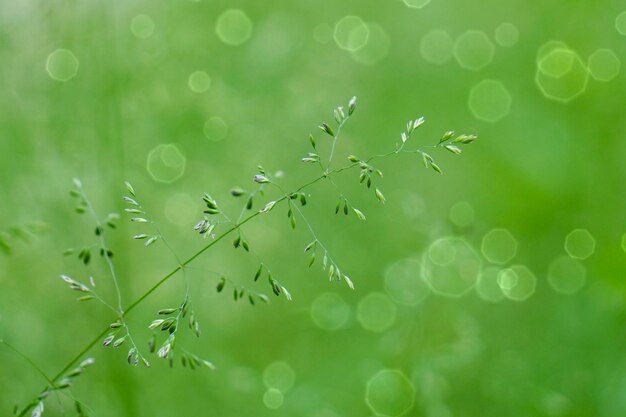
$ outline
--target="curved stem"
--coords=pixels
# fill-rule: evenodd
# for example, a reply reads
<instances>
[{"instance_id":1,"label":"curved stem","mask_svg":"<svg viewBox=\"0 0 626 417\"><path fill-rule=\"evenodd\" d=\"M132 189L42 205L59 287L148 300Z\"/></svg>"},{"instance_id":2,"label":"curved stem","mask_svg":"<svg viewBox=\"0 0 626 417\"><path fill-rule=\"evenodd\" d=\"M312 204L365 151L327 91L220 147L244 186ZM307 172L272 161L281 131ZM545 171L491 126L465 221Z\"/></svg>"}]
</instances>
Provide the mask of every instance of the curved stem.
<instances>
[{"instance_id":1,"label":"curved stem","mask_svg":"<svg viewBox=\"0 0 626 417\"><path fill-rule=\"evenodd\" d=\"M118 315L123 315L121 290L118 281L114 266L110 257L108 251L104 237L104 229L92 205L86 195L81 185L79 188L81 195L85 202L96 224L97 229L100 230L99 236L100 246L109 269L116 292L118 304Z\"/></svg>"},{"instance_id":2,"label":"curved stem","mask_svg":"<svg viewBox=\"0 0 626 417\"><path fill-rule=\"evenodd\" d=\"M191 263L209 249L243 225L249 222L261 214L261 211L257 211L248 216L225 231L209 243L200 249L165 275L151 287L128 306L123 312L123 316L127 315L178 272ZM91 341L72 359L63 368L51 381L56 381L76 363L104 337L110 329L108 327L102 331ZM356 162L334 170L327 172L304 184L288 194L286 194L276 200L277 204L287 199L289 194L297 193L332 175L340 173L352 169L360 164ZM390 156L399 153L399 149L385 154L374 155L367 160L368 163L373 160Z\"/></svg>"},{"instance_id":3,"label":"curved stem","mask_svg":"<svg viewBox=\"0 0 626 417\"><path fill-rule=\"evenodd\" d=\"M189 294L189 283L187 275L184 267L182 264L181 260L161 231L156 222L149 216L148 212L137 200L138 208L143 212L145 216L149 221L150 226L153 228L157 235L163 242L166 247L172 255L178 264L181 268L185 282L186 292L185 298L188 298Z\"/></svg>"},{"instance_id":4,"label":"curved stem","mask_svg":"<svg viewBox=\"0 0 626 417\"><path fill-rule=\"evenodd\" d=\"M51 388L55 386L54 380L49 378L45 372L29 357L10 344L4 340L0 338L0 343L6 346L10 350L30 364L46 381Z\"/></svg>"},{"instance_id":5,"label":"curved stem","mask_svg":"<svg viewBox=\"0 0 626 417\"><path fill-rule=\"evenodd\" d=\"M331 262L336 265L336 263L332 257L329 250L328 249L321 241L317 236L313 228L301 209L294 204L294 208L296 209L309 230L316 243L323 249L325 253L328 257Z\"/></svg>"},{"instance_id":6,"label":"curved stem","mask_svg":"<svg viewBox=\"0 0 626 417\"><path fill-rule=\"evenodd\" d=\"M326 170L327 174L330 169L331 163L333 158L336 145L339 136L342 128L345 123L348 119L349 118L345 118L338 126L337 131L333 136L333 140L329 157Z\"/></svg>"}]
</instances>

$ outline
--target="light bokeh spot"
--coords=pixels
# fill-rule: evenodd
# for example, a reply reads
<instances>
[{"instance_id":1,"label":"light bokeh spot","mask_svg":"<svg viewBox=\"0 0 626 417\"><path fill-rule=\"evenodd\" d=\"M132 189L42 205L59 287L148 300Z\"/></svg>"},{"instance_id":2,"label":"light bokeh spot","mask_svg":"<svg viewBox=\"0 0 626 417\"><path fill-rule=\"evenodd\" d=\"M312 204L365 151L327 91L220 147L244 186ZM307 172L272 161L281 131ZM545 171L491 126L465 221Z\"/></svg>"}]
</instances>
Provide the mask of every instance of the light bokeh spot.
<instances>
[{"instance_id":1,"label":"light bokeh spot","mask_svg":"<svg viewBox=\"0 0 626 417\"><path fill-rule=\"evenodd\" d=\"M183 193L177 193L168 198L165 204L165 208L164 209L166 218L173 224L180 226L187 226L193 223L197 220L196 217L198 214L199 209L197 201L187 194Z\"/></svg>"},{"instance_id":2,"label":"light bokeh spot","mask_svg":"<svg viewBox=\"0 0 626 417\"><path fill-rule=\"evenodd\" d=\"M50 77L56 81L65 82L69 81L77 75L79 67L79 62L75 55L70 50L64 49L57 49L49 54L46 61L46 70Z\"/></svg>"},{"instance_id":3,"label":"light bokeh spot","mask_svg":"<svg viewBox=\"0 0 626 417\"><path fill-rule=\"evenodd\" d=\"M626 252L626 235L625 233L622 237L621 242L621 247L624 252Z\"/></svg>"},{"instance_id":4,"label":"light bokeh spot","mask_svg":"<svg viewBox=\"0 0 626 417\"><path fill-rule=\"evenodd\" d=\"M611 49L599 49L589 56L588 67L590 75L595 79L599 81L609 81L618 76L621 68L621 61Z\"/></svg>"},{"instance_id":5,"label":"light bokeh spot","mask_svg":"<svg viewBox=\"0 0 626 417\"><path fill-rule=\"evenodd\" d=\"M295 382L296 376L295 372L287 362L282 361L278 361L270 364L266 367L263 373L263 382L266 387L272 389L276 389L282 392L285 392L292 388Z\"/></svg>"},{"instance_id":6,"label":"light bokeh spot","mask_svg":"<svg viewBox=\"0 0 626 417\"><path fill-rule=\"evenodd\" d=\"M562 77L572 70L576 57L576 53L570 49L558 48L548 53L539 60L537 64L540 71L546 75L555 78Z\"/></svg>"},{"instance_id":7,"label":"light bokeh spot","mask_svg":"<svg viewBox=\"0 0 626 417\"><path fill-rule=\"evenodd\" d=\"M239 9L229 9L225 11L218 17L215 30L217 35L221 41L228 45L234 46L238 46L246 42L252 36L253 25L252 21L244 11Z\"/></svg>"},{"instance_id":8,"label":"light bokeh spot","mask_svg":"<svg viewBox=\"0 0 626 417\"><path fill-rule=\"evenodd\" d=\"M162 144L157 146L148 154L147 161L147 171L154 180L165 183L171 183L180 178L184 174L186 166L186 158L176 144Z\"/></svg>"},{"instance_id":9,"label":"light bokeh spot","mask_svg":"<svg viewBox=\"0 0 626 417\"><path fill-rule=\"evenodd\" d=\"M356 50L351 53L356 62L367 65L374 65L382 60L387 56L391 42L389 36L382 26L376 23L368 23L369 33L369 37L365 46Z\"/></svg>"},{"instance_id":10,"label":"light bokeh spot","mask_svg":"<svg viewBox=\"0 0 626 417\"><path fill-rule=\"evenodd\" d=\"M220 117L214 116L208 119L205 123L203 127L203 133L208 139L216 142L224 139L228 132L228 126L224 120Z\"/></svg>"},{"instance_id":11,"label":"light bokeh spot","mask_svg":"<svg viewBox=\"0 0 626 417\"><path fill-rule=\"evenodd\" d=\"M580 261L567 256L563 256L553 261L550 265L548 271L548 282L553 289L558 293L570 295L576 293L584 286L586 279L587 271Z\"/></svg>"},{"instance_id":12,"label":"light bokeh spot","mask_svg":"<svg viewBox=\"0 0 626 417\"><path fill-rule=\"evenodd\" d=\"M389 296L397 303L408 305L416 305L430 294L430 289L421 276L421 262L414 259L404 259L395 262L389 266L385 272L385 288Z\"/></svg>"},{"instance_id":13,"label":"light bokeh spot","mask_svg":"<svg viewBox=\"0 0 626 417\"><path fill-rule=\"evenodd\" d=\"M431 30L423 36L420 42L420 53L426 61L436 64L443 64L451 60L453 56L454 41L450 35L445 30L437 29Z\"/></svg>"},{"instance_id":14,"label":"light bokeh spot","mask_svg":"<svg viewBox=\"0 0 626 417\"><path fill-rule=\"evenodd\" d=\"M456 254L456 248L453 240L446 238L438 239L432 243L429 247L427 252L429 260L435 265L444 267L449 265L455 260Z\"/></svg>"},{"instance_id":15,"label":"light bokeh spot","mask_svg":"<svg viewBox=\"0 0 626 417\"><path fill-rule=\"evenodd\" d=\"M595 239L587 229L575 229L566 236L565 243L565 250L571 258L584 260L591 256L595 251L596 244Z\"/></svg>"},{"instance_id":16,"label":"light bokeh spot","mask_svg":"<svg viewBox=\"0 0 626 417\"><path fill-rule=\"evenodd\" d=\"M428 5L431 1L432 0L402 0L408 7L413 8L419 9L423 8Z\"/></svg>"},{"instance_id":17,"label":"light bokeh spot","mask_svg":"<svg viewBox=\"0 0 626 417\"><path fill-rule=\"evenodd\" d=\"M423 258L422 267L422 276L434 293L445 296L458 297L468 292L477 282L481 268L481 261L479 256L470 244L462 238L452 237L439 238L431 244Z\"/></svg>"},{"instance_id":18,"label":"light bokeh spot","mask_svg":"<svg viewBox=\"0 0 626 417\"><path fill-rule=\"evenodd\" d=\"M506 229L492 229L483 236L481 247L482 255L490 262L496 264L504 264L513 259L516 254L518 245L517 241L511 233Z\"/></svg>"},{"instance_id":19,"label":"light bokeh spot","mask_svg":"<svg viewBox=\"0 0 626 417\"><path fill-rule=\"evenodd\" d=\"M566 47L561 46L562 43L558 41L551 41L540 48L538 55L537 68L535 79L536 84L545 97L557 101L565 103L569 102L583 93L587 87L589 76L589 71L584 63L576 52Z\"/></svg>"},{"instance_id":20,"label":"light bokeh spot","mask_svg":"<svg viewBox=\"0 0 626 417\"><path fill-rule=\"evenodd\" d=\"M263 396L263 402L266 407L270 409L278 409L283 405L284 401L284 396L282 392L277 389L271 388L266 390Z\"/></svg>"},{"instance_id":21,"label":"light bokeh spot","mask_svg":"<svg viewBox=\"0 0 626 417\"><path fill-rule=\"evenodd\" d=\"M569 48L565 42L558 40L551 40L546 42L540 46L537 52L537 57L536 59L539 63L545 56L549 54L554 50L561 49L568 50Z\"/></svg>"},{"instance_id":22,"label":"light bokeh spot","mask_svg":"<svg viewBox=\"0 0 626 417\"><path fill-rule=\"evenodd\" d=\"M316 297L311 306L310 312L312 321L320 328L324 330L333 331L343 328L349 321L351 313L351 307L346 303L342 297L334 293L323 293Z\"/></svg>"},{"instance_id":23,"label":"light bokeh spot","mask_svg":"<svg viewBox=\"0 0 626 417\"><path fill-rule=\"evenodd\" d=\"M469 30L457 38L454 47L454 56L461 67L471 70L477 71L483 69L492 62L495 52L495 47L489 38L484 32L476 30Z\"/></svg>"},{"instance_id":24,"label":"light bokeh spot","mask_svg":"<svg viewBox=\"0 0 626 417\"><path fill-rule=\"evenodd\" d=\"M481 81L472 87L469 96L468 105L474 116L479 120L494 123L505 117L510 111L512 100L511 95L503 83L497 80L486 79Z\"/></svg>"},{"instance_id":25,"label":"light bokeh spot","mask_svg":"<svg viewBox=\"0 0 626 417\"><path fill-rule=\"evenodd\" d=\"M519 40L519 31L517 27L511 23L507 22L501 24L496 28L495 33L495 39L497 43L501 46L506 47L511 47L515 45Z\"/></svg>"},{"instance_id":26,"label":"light bokeh spot","mask_svg":"<svg viewBox=\"0 0 626 417\"><path fill-rule=\"evenodd\" d=\"M382 332L390 328L395 322L397 313L397 309L388 296L382 293L373 292L361 299L357 307L357 319L362 327L368 331L377 332Z\"/></svg>"},{"instance_id":27,"label":"light bokeh spot","mask_svg":"<svg viewBox=\"0 0 626 417\"><path fill-rule=\"evenodd\" d=\"M505 297L498 280L501 269L499 267L491 266L482 270L476 285L476 291L478 295L483 301L496 302L502 301Z\"/></svg>"},{"instance_id":28,"label":"light bokeh spot","mask_svg":"<svg viewBox=\"0 0 626 417\"><path fill-rule=\"evenodd\" d=\"M197 93L201 93L205 92L210 88L211 84L211 79L209 75L204 71L199 70L190 74L188 78L188 85L191 91Z\"/></svg>"},{"instance_id":29,"label":"light bokeh spot","mask_svg":"<svg viewBox=\"0 0 626 417\"><path fill-rule=\"evenodd\" d=\"M155 24L153 20L149 15L144 14L140 14L133 17L131 21L130 26L131 33L135 36L140 39L146 39L152 35L155 28Z\"/></svg>"},{"instance_id":30,"label":"light bokeh spot","mask_svg":"<svg viewBox=\"0 0 626 417\"><path fill-rule=\"evenodd\" d=\"M370 28L360 17L348 15L339 20L335 25L333 37L338 46L342 49L352 52L356 51L364 47L368 42L370 34Z\"/></svg>"},{"instance_id":31,"label":"light bokeh spot","mask_svg":"<svg viewBox=\"0 0 626 417\"><path fill-rule=\"evenodd\" d=\"M497 279L497 283L502 291L509 291L517 285L519 279L517 274L513 269L507 268L508 269L503 269L498 272Z\"/></svg>"},{"instance_id":32,"label":"light bokeh spot","mask_svg":"<svg viewBox=\"0 0 626 417\"><path fill-rule=\"evenodd\" d=\"M466 202L462 201L454 204L451 208L449 214L450 221L455 225L459 227L467 227L471 226L474 222L475 218L475 211L471 205Z\"/></svg>"},{"instance_id":33,"label":"light bokeh spot","mask_svg":"<svg viewBox=\"0 0 626 417\"><path fill-rule=\"evenodd\" d=\"M622 11L616 18L615 23L615 27L618 32L622 35L626 36L626 11Z\"/></svg>"},{"instance_id":34,"label":"light bokeh spot","mask_svg":"<svg viewBox=\"0 0 626 417\"><path fill-rule=\"evenodd\" d=\"M365 400L370 409L378 416L383 417L398 417L403 415L413 408L415 401L416 391L413 385L410 381L401 371L395 370L382 370L372 377L367 384Z\"/></svg>"},{"instance_id":35,"label":"light bokeh spot","mask_svg":"<svg viewBox=\"0 0 626 417\"><path fill-rule=\"evenodd\" d=\"M533 295L536 289L536 284L537 280L534 274L524 265L515 265L511 267L503 269L498 273L497 281L504 295L508 298L515 301L525 301Z\"/></svg>"}]
</instances>

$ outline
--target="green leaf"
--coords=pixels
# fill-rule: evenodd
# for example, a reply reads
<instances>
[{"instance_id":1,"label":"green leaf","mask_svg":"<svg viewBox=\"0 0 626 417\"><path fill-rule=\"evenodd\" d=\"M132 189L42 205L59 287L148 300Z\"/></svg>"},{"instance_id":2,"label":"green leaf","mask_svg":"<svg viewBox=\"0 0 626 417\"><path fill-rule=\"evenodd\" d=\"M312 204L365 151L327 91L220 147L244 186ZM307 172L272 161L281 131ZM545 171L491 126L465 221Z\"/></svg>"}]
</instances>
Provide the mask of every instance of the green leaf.
<instances>
[{"instance_id":1,"label":"green leaf","mask_svg":"<svg viewBox=\"0 0 626 417\"><path fill-rule=\"evenodd\" d=\"M113 343L113 347L116 348L122 345L126 339L126 336L124 336L118 339Z\"/></svg>"},{"instance_id":2,"label":"green leaf","mask_svg":"<svg viewBox=\"0 0 626 417\"><path fill-rule=\"evenodd\" d=\"M267 203L264 208L259 211L262 213L266 213L272 210L276 203L276 201L271 201Z\"/></svg>"},{"instance_id":3,"label":"green leaf","mask_svg":"<svg viewBox=\"0 0 626 417\"><path fill-rule=\"evenodd\" d=\"M124 182L124 183L129 193L134 197L136 196L135 191L132 185L127 181Z\"/></svg>"},{"instance_id":4,"label":"green leaf","mask_svg":"<svg viewBox=\"0 0 626 417\"><path fill-rule=\"evenodd\" d=\"M377 188L376 187L375 192L376 197L380 203L384 204L386 201L386 199L382 192Z\"/></svg>"},{"instance_id":5,"label":"green leaf","mask_svg":"<svg viewBox=\"0 0 626 417\"><path fill-rule=\"evenodd\" d=\"M357 100L356 96L353 96L350 100L348 106L348 115L352 115L356 108Z\"/></svg>"},{"instance_id":6,"label":"green leaf","mask_svg":"<svg viewBox=\"0 0 626 417\"><path fill-rule=\"evenodd\" d=\"M235 197L239 197L245 194L245 190L239 187L235 187L230 190L231 195Z\"/></svg>"},{"instance_id":7,"label":"green leaf","mask_svg":"<svg viewBox=\"0 0 626 417\"><path fill-rule=\"evenodd\" d=\"M440 144L447 141L453 137L455 132L453 131L449 131L445 132L439 141Z\"/></svg>"},{"instance_id":8,"label":"green leaf","mask_svg":"<svg viewBox=\"0 0 626 417\"><path fill-rule=\"evenodd\" d=\"M422 153L422 156L423 162L426 168L429 168L431 163L433 162L433 158L429 155L425 153Z\"/></svg>"},{"instance_id":9,"label":"green leaf","mask_svg":"<svg viewBox=\"0 0 626 417\"><path fill-rule=\"evenodd\" d=\"M335 136L334 132L330 126L326 123L324 123L318 127L320 128L320 129L329 135L333 137Z\"/></svg>"},{"instance_id":10,"label":"green leaf","mask_svg":"<svg viewBox=\"0 0 626 417\"><path fill-rule=\"evenodd\" d=\"M258 174L253 177L254 182L261 184L269 183L270 181L268 178L263 175L259 174Z\"/></svg>"},{"instance_id":11,"label":"green leaf","mask_svg":"<svg viewBox=\"0 0 626 417\"><path fill-rule=\"evenodd\" d=\"M357 208L353 208L353 210L355 214L359 220L364 221L366 220L366 216L358 209Z\"/></svg>"},{"instance_id":12,"label":"green leaf","mask_svg":"<svg viewBox=\"0 0 626 417\"><path fill-rule=\"evenodd\" d=\"M343 278L346 282L350 289L354 290L355 288L354 284L350 278L346 275L344 273Z\"/></svg>"},{"instance_id":13,"label":"green leaf","mask_svg":"<svg viewBox=\"0 0 626 417\"><path fill-rule=\"evenodd\" d=\"M219 294L224 288L226 283L226 281L225 276L224 278L223 276L218 284L217 283L216 289Z\"/></svg>"}]
</instances>

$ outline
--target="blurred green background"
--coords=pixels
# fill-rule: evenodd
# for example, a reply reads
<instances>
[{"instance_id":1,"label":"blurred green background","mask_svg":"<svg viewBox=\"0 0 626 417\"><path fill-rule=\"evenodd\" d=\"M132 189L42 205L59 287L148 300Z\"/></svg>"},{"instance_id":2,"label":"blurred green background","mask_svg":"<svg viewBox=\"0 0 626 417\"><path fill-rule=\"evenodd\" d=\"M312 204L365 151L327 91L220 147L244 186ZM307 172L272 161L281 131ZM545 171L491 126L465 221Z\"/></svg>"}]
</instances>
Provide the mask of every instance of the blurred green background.
<instances>
[{"instance_id":1,"label":"blurred green background","mask_svg":"<svg viewBox=\"0 0 626 417\"><path fill-rule=\"evenodd\" d=\"M336 183L368 217L368 222L333 214L338 192L324 181L311 188L305 213L335 259L356 284L356 291L328 280L317 264L309 270L302 249L311 239L302 221L293 233L282 206L243 227L252 247L293 295L293 301L272 297L272 304L253 306L214 290L221 274L256 291L269 292L265 279L255 283L256 257L232 248L230 237L202 256L189 271L193 307L204 331L201 339L183 335L180 344L217 365L217 371L172 368L154 357L151 369L126 366L125 351L93 349L96 364L77 380L71 393L86 404L93 416L243 415L332 417L351 416L621 416L626 413L625 252L624 227L626 158L624 127L626 5L620 2L419 0L374 2L252 1L128 1L0 0L0 131L0 236L12 253L0 255L0 335L53 375L115 317L97 303L79 303L58 277L62 272L84 280L92 274L106 297L114 297L101 258L86 268L63 250L94 243L92 221L75 214L69 194L72 177L79 177L100 215L123 211L123 181L128 179L181 258L187 258L205 243L191 228L202 216L201 194L209 191L236 218L241 202L227 195L234 184L252 190L257 163L284 174L280 181L288 190L319 175L318 167L301 163L313 131L325 156L330 142L315 126L332 118L332 109L357 95L359 107L345 127L337 149L337 167L352 153L362 157L392 150L407 120L425 115L426 123L411 141L433 144L448 129L481 136L460 155L432 153L446 175L426 170L417 155L404 155L377 163L386 175L378 184L388 199L383 207L358 182L358 172L342 173ZM123 215L117 230L108 234L127 305L177 264L161 243L147 249L129 237L141 231ZM0 410L7 416L14 404L28 401L46 384L26 362L0 345ZM128 318L142 347L149 336L147 326L159 308L177 306L185 294L179 275L162 287ZM75 415L71 401L53 396L46 402L46 415ZM29 228L37 236L24 242L11 227Z\"/></svg>"}]
</instances>

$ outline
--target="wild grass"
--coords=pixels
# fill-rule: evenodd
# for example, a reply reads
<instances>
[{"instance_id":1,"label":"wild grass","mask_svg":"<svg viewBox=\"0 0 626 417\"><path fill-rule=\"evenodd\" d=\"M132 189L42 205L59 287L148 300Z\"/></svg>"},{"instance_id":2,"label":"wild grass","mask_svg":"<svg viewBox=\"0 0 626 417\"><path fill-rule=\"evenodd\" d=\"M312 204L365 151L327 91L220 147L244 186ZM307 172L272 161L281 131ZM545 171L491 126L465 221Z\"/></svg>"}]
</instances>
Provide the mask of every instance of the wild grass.
<instances>
[{"instance_id":1,"label":"wild grass","mask_svg":"<svg viewBox=\"0 0 626 417\"><path fill-rule=\"evenodd\" d=\"M358 107L355 97L345 105L333 110L333 122L320 123L321 136L308 135L309 151L301 158L302 164L309 165L318 173L309 180L291 190L286 190L280 179L260 166L251 177L253 190L236 187L230 190L231 197L241 200L241 209L234 215L227 214L221 204L208 193L203 194L204 216L197 221L194 231L207 242L201 249L185 257L180 256L142 202L140 196L131 183L126 181L125 213L138 230L131 238L141 243L147 248L160 244L168 248L174 267L135 299L129 302L121 290L115 261L116 255L107 238L122 219L116 212L101 216L91 203L81 181L75 180L71 194L75 201L75 212L90 217L94 232L93 242L81 248L67 250L65 255L74 256L87 267L98 256L105 262L114 296L109 300L99 293L94 279L85 272L85 279L61 275L62 280L76 293L79 302L99 302L111 312L113 320L102 324L102 330L88 342L53 376L46 375L36 363L6 341L0 341L35 368L45 382L44 388L30 401L14 410L14 415L40 417L44 412L50 394L66 396L74 401L78 415L86 415L85 408L72 394L72 386L95 360L85 356L97 345L125 350L128 364L150 366L150 362L140 346L147 346L147 351L172 365L176 363L192 369L201 368L213 369L217 366L177 343L179 332L188 331L197 337L201 336L200 318L194 313L187 270L198 259L217 244L231 237L233 249L251 253L259 263L251 282L263 280L268 293L291 301L292 297L287 287L255 251L254 236L248 236L244 228L252 221L261 221L270 211L285 210L290 228L298 230L301 223L303 232L309 235L309 243L302 249L307 258L302 262L309 267L317 265L329 280L342 282L354 290L359 280L351 278L317 233L306 212L308 200L315 197L308 192L312 184L327 183L330 192L337 194L337 205L328 208L329 215L354 216L361 221L367 221L366 213L352 203L335 181L336 176L353 173L355 179L371 197L384 205L386 198L382 190L383 172L378 164L384 160L404 154L415 155L428 170L441 174L443 170L430 153L442 150L456 156L462 152L462 148L476 140L477 136L447 132L430 144L414 144L416 133L425 122L423 117L408 121L391 150L364 158L347 154L342 165L337 159L336 150L343 129ZM126 318L164 284L178 275L185 283L184 293L173 297L179 301L159 309L152 318L146 318L146 326L153 332L148 341L138 341ZM235 301L244 299L252 305L270 302L270 297L265 292L253 290L222 275L215 286L218 293L230 291ZM266 192L269 188L279 193L277 198L267 199Z\"/></svg>"}]
</instances>

